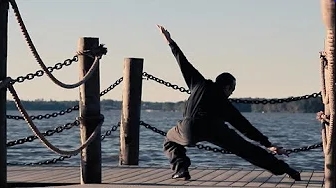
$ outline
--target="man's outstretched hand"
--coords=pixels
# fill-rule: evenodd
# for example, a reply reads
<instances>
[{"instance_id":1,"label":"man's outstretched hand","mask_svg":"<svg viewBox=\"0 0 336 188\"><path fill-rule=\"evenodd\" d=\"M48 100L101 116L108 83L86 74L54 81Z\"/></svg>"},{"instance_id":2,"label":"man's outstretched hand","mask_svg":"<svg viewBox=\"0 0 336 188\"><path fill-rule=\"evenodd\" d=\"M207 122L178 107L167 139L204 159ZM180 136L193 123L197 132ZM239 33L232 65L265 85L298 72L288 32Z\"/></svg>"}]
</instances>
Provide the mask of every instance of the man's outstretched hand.
<instances>
[{"instance_id":1,"label":"man's outstretched hand","mask_svg":"<svg viewBox=\"0 0 336 188\"><path fill-rule=\"evenodd\" d=\"M156 26L158 27L160 31L163 35L168 43L171 43L172 41L170 34L163 26L159 25Z\"/></svg>"},{"instance_id":2,"label":"man's outstretched hand","mask_svg":"<svg viewBox=\"0 0 336 188\"><path fill-rule=\"evenodd\" d=\"M285 149L283 149L283 147L272 146L272 147L267 148L272 152L272 153L280 155L286 155L288 157L289 156Z\"/></svg>"}]
</instances>

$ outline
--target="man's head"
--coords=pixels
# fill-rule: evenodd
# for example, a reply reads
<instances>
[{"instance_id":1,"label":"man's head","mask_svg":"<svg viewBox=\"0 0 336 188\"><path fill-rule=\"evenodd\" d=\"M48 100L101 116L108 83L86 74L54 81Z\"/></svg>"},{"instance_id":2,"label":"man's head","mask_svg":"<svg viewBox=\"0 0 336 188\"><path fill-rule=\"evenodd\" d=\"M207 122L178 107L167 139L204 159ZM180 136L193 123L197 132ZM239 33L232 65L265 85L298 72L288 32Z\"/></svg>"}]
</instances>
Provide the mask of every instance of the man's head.
<instances>
[{"instance_id":1,"label":"man's head","mask_svg":"<svg viewBox=\"0 0 336 188\"><path fill-rule=\"evenodd\" d=\"M219 86L223 88L225 95L228 97L232 94L235 89L236 85L236 81L235 77L232 74L225 72L223 73L222 73L216 77L215 83L219 85Z\"/></svg>"}]
</instances>

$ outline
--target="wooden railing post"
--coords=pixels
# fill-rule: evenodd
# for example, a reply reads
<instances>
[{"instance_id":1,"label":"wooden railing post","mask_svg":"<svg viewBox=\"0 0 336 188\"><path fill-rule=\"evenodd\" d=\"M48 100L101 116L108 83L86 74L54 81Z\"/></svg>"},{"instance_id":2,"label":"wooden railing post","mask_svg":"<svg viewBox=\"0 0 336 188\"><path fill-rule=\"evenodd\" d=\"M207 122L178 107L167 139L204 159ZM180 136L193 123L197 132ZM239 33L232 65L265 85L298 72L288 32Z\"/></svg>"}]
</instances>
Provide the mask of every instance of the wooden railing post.
<instances>
[{"instance_id":1,"label":"wooden railing post","mask_svg":"<svg viewBox=\"0 0 336 188\"><path fill-rule=\"evenodd\" d=\"M0 89L0 188L7 188L7 148L6 144L7 140L7 121L6 116L7 90L7 88ZM7 76L7 51L8 41L7 43L8 37L8 12L9 4L8 0L0 0L0 80L4 80Z\"/></svg>"},{"instance_id":2,"label":"wooden railing post","mask_svg":"<svg viewBox=\"0 0 336 188\"><path fill-rule=\"evenodd\" d=\"M325 126L326 128L323 133L327 133L326 139L325 146L326 145L324 153L325 155L325 170L324 168L325 176L325 188L336 188L336 130L335 126L336 112L336 98L335 83L336 77L335 54L335 0L321 0L322 20L326 30L326 39L325 48L326 56L328 63L328 69L325 69L326 74L325 79L327 81L329 89L327 95L329 99L329 104L325 104L325 115L330 116L330 120L332 119L335 121L331 121L329 126ZM329 128L333 125L333 129ZM330 143L330 148L328 143Z\"/></svg>"},{"instance_id":3,"label":"wooden railing post","mask_svg":"<svg viewBox=\"0 0 336 188\"><path fill-rule=\"evenodd\" d=\"M120 156L119 165L138 165L139 159L139 129L140 125L141 105L142 85L143 59L135 58L127 58L124 60L123 79L122 102L121 124L120 131Z\"/></svg>"},{"instance_id":4,"label":"wooden railing post","mask_svg":"<svg viewBox=\"0 0 336 188\"><path fill-rule=\"evenodd\" d=\"M99 123L99 118L101 114L100 107L100 84L99 65L97 68L89 79L79 87L80 94L79 109L79 116L81 119L80 129L81 141L83 143L88 139L98 125ZM101 166L101 131L99 128L99 132L93 141L86 148L81 151L81 164L80 168L81 172L81 184L96 183L101 183L102 179ZM99 46L99 38L89 38L85 37L79 39L79 43L78 50L79 52L96 48ZM79 64L80 68L79 72L80 78L81 80L89 70L93 63L94 63L94 59L85 55L79 55Z\"/></svg>"}]
</instances>

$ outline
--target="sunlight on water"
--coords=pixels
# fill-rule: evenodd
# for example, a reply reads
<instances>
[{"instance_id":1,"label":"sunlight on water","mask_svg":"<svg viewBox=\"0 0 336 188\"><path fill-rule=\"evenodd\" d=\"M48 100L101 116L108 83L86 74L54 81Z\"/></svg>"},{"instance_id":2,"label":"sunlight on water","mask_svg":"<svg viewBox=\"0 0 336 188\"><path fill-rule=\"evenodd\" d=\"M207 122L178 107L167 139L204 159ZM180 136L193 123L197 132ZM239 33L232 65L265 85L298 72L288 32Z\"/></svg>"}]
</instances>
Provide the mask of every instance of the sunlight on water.
<instances>
[{"instance_id":1,"label":"sunlight on water","mask_svg":"<svg viewBox=\"0 0 336 188\"><path fill-rule=\"evenodd\" d=\"M321 126L319 122L315 120L315 114L303 114L299 113L295 114L288 113L243 113L247 118L273 142L286 148L296 148L310 145L321 142ZM169 165L168 161L162 151L163 137L156 133L141 126L140 131L140 166L165 166ZM215 167L255 168L254 166L234 155L223 154L211 152L194 148L189 148L187 153L190 157L192 162L192 166ZM7 161L11 163L22 162L28 163L42 161L49 159L55 158L59 156L46 148L39 140L11 147L8 148L8 157ZM289 158L280 156L277 156L284 160L297 169L323 170L323 153L321 148L306 152L302 152L291 154ZM170 127L174 126L176 122L181 116L181 112L142 111L141 117L143 121L158 128L166 132ZM103 165L108 166L118 165L119 155L119 129L102 142L102 157ZM62 149L70 150L78 147L80 143L79 128L75 127L47 138L51 143ZM33 134L24 120L8 120L8 130L7 137L8 141L25 137ZM64 124L69 122L73 122L78 113L74 111L73 113L51 119L39 120L34 121L36 125L42 132ZM120 121L120 110L112 110L110 111L104 111L105 120L102 130L102 134L113 125ZM76 156L57 163L60 165L79 165L79 157ZM37 115L41 114L52 113L51 111L30 111L29 115ZM18 115L18 111L8 111L7 115ZM203 143L211 146L211 144Z\"/></svg>"}]
</instances>

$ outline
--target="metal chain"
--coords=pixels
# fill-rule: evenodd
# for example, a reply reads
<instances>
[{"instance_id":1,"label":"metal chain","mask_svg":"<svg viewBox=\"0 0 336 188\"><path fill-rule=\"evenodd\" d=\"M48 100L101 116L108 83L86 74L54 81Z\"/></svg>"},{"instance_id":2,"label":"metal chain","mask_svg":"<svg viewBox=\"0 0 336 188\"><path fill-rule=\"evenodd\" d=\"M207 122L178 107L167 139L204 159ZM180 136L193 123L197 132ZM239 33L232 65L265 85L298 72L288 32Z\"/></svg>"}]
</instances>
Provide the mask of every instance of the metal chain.
<instances>
[{"instance_id":1,"label":"metal chain","mask_svg":"<svg viewBox=\"0 0 336 188\"><path fill-rule=\"evenodd\" d=\"M112 134L112 132L115 132L118 128L119 126L120 128L121 122L118 122L117 125L112 126L110 129L111 130L106 131L105 133L101 135L101 141L105 140L104 139Z\"/></svg>"},{"instance_id":2,"label":"metal chain","mask_svg":"<svg viewBox=\"0 0 336 188\"><path fill-rule=\"evenodd\" d=\"M291 149L286 149L286 151L288 154L293 153L297 153L303 151L308 151L314 149L321 148L322 146L322 142L320 143L314 144L312 145L299 148ZM207 146L202 144L196 144L196 147L199 149L203 149L207 151L219 152L223 154L232 154L232 153L224 149L220 148ZM154 132L159 134L163 136L166 136L166 132L163 131L158 129L157 128L146 123L142 121L140 121L140 125L144 126L144 127L153 131Z\"/></svg>"},{"instance_id":3,"label":"metal chain","mask_svg":"<svg viewBox=\"0 0 336 188\"><path fill-rule=\"evenodd\" d=\"M45 74L43 70L38 70L34 73L29 73L25 76L20 76L15 79L14 78L11 82L11 84L20 83L24 82L26 80L32 80L37 77L41 77ZM78 56L76 55L71 59L67 59L62 63L57 63L52 67L47 67L50 72L53 72L55 70L59 70L63 68L65 66L69 66L74 62L78 62Z\"/></svg>"},{"instance_id":4,"label":"metal chain","mask_svg":"<svg viewBox=\"0 0 336 188\"><path fill-rule=\"evenodd\" d=\"M69 155L67 156L60 156L60 157L49 160L42 161L38 162L28 163L7 163L7 165L37 165L54 164L58 162L63 161L72 157L77 155ZM308 151L314 149L320 148L322 147L322 143L317 143L319 144L314 144L312 145L294 149L288 149L286 150L288 154L292 153L296 153L304 151ZM201 144L196 144L197 149L203 149L207 151L219 152L223 154L232 154L232 153L224 149L213 147L208 146ZM144 127L153 131L163 136L166 136L166 132L160 130L155 127L148 124L142 121L140 121L140 125L144 126ZM118 122L118 124L111 127L111 129L105 132L105 133L101 135L101 139L102 141L108 136L109 136L120 127L120 122Z\"/></svg>"},{"instance_id":5,"label":"metal chain","mask_svg":"<svg viewBox=\"0 0 336 188\"><path fill-rule=\"evenodd\" d=\"M120 84L123 80L123 77L121 77L118 79L111 85L107 88L100 92L100 96L103 96L110 91Z\"/></svg>"},{"instance_id":6,"label":"metal chain","mask_svg":"<svg viewBox=\"0 0 336 188\"><path fill-rule=\"evenodd\" d=\"M272 104L288 102L297 101L305 99L321 97L321 92L317 93L314 93L310 95L299 96L297 97L291 97L279 99L266 99L260 100L234 99L236 98L229 99L230 101L235 103L254 104ZM189 90L183 87L180 87L174 84L172 84L145 72L143 72L143 78L153 80L168 87L170 87L181 92L187 92L185 93L191 94ZM78 110L80 106L76 105L67 109L57 112L50 114L32 116L30 117L34 120L35 119L39 120L44 119L48 119L52 117L56 117L60 115L63 115L67 113L71 113L74 110ZM117 80L111 85L107 88L102 91L101 90L100 96L104 95L113 89L117 86L123 81L123 77L122 77ZM7 119L22 120L23 120L23 117L19 116L10 115L6 115ZM14 80L21 80L28 79L32 76L27 76L32 74L29 74L25 77L30 77L28 78L22 78L18 78ZM66 61L64 62L73 62L70 60ZM66 66L70 63L64 63ZM55 65L54 67L60 67ZM20 82L22 81L18 81L16 82Z\"/></svg>"},{"instance_id":7,"label":"metal chain","mask_svg":"<svg viewBox=\"0 0 336 188\"><path fill-rule=\"evenodd\" d=\"M59 116L66 115L64 114L70 113L74 111L79 110L79 106L77 105L72 107L71 107L67 109L59 111L60 112L55 112L50 114L48 113L44 115L41 115L31 116L29 117L33 120L39 120L53 118ZM6 115L7 119L19 120L23 120L25 119L21 116L11 115Z\"/></svg>"},{"instance_id":8,"label":"metal chain","mask_svg":"<svg viewBox=\"0 0 336 188\"><path fill-rule=\"evenodd\" d=\"M323 145L321 141L320 143L314 144L312 145L299 148L291 149L287 149L286 151L288 154L293 153L297 153L303 151L308 151L313 149L322 148Z\"/></svg>"},{"instance_id":9,"label":"metal chain","mask_svg":"<svg viewBox=\"0 0 336 188\"><path fill-rule=\"evenodd\" d=\"M287 149L285 150L287 154L293 153L297 153L307 151L314 149L321 148L322 146L322 142L308 146L297 148L291 149ZM199 149L203 149L207 151L219 152L223 154L232 154L232 153L221 148L217 148L215 147L213 148L209 146L201 145L203 144L196 144L196 147Z\"/></svg>"},{"instance_id":10,"label":"metal chain","mask_svg":"<svg viewBox=\"0 0 336 188\"><path fill-rule=\"evenodd\" d=\"M60 133L64 131L62 130L68 130L74 127L75 126L79 126L80 124L81 123L77 120L75 120L75 121L71 123L67 123L63 125L50 130L44 131L46 132L42 133L43 135L44 136L51 136L55 134L56 133ZM33 135L23 138L7 142L6 146L8 147L12 147L13 146L22 144L28 142L32 142L37 139L38 139L38 137L34 135Z\"/></svg>"},{"instance_id":11,"label":"metal chain","mask_svg":"<svg viewBox=\"0 0 336 188\"><path fill-rule=\"evenodd\" d=\"M49 114L48 113L44 115L31 116L29 117L33 120L39 120L53 118L55 117L64 115L72 112L75 111L79 110L79 105L74 105L76 106L70 107L70 108ZM111 85L107 88L100 92L100 96L102 96L106 94L120 84L123 80L123 78L122 77L117 80ZM23 120L25 119L21 116L11 115L6 115L7 120L8 119L19 120Z\"/></svg>"},{"instance_id":12,"label":"metal chain","mask_svg":"<svg viewBox=\"0 0 336 188\"><path fill-rule=\"evenodd\" d=\"M144 127L153 131L154 132L159 134L163 136L166 136L167 133L161 130L157 129L157 128L146 123L142 121L140 121L140 125L144 126Z\"/></svg>"},{"instance_id":13,"label":"metal chain","mask_svg":"<svg viewBox=\"0 0 336 188\"><path fill-rule=\"evenodd\" d=\"M65 159L69 159L74 156L79 155L77 154L73 155L71 155L61 156L57 158L50 159L38 162L26 163L7 163L7 165L21 165L28 166L35 165L39 165L54 164L58 162L64 161ZM101 135L101 141L103 141L106 137L111 135L112 133L113 132L117 130L120 126L120 122L119 121L117 125L113 125L110 129L111 130L106 131L105 133Z\"/></svg>"},{"instance_id":14,"label":"metal chain","mask_svg":"<svg viewBox=\"0 0 336 188\"><path fill-rule=\"evenodd\" d=\"M321 98L321 92L317 93L313 93L309 95L306 95L294 97L283 98L275 99L264 99L260 100L252 99L246 100L248 99L240 99L236 98L228 99L232 102L235 103L252 104L275 104L289 102L297 101L302 100L306 100L310 98L317 98L317 97Z\"/></svg>"},{"instance_id":15,"label":"metal chain","mask_svg":"<svg viewBox=\"0 0 336 188\"><path fill-rule=\"evenodd\" d=\"M57 158L49 159L51 160L46 160L38 162L26 163L18 163L20 162L14 163L7 163L7 165L21 165L28 166L35 165L39 165L54 164L58 162L63 161L66 159L68 159L74 156L79 155L77 154L75 155L73 155L61 156Z\"/></svg>"},{"instance_id":16,"label":"metal chain","mask_svg":"<svg viewBox=\"0 0 336 188\"><path fill-rule=\"evenodd\" d=\"M266 99L260 100L234 99L236 98L228 99L232 102L236 103L253 104L272 104L288 102L297 101L305 99L321 97L321 92L317 93L314 93L310 95L307 95L295 97L291 97L279 99ZM170 87L181 92L185 92L189 94L190 94L190 91L184 87L180 87L174 84L172 84L145 72L143 72L143 77L147 79L153 80L168 87ZM71 113L74 110L78 110L79 106L77 105L61 111L57 113L57 112L50 114L40 115L36 116L32 116L30 117L34 120L35 119L39 120L44 119L48 119L52 117L56 117L60 115L63 115L67 113ZM113 89L117 86L123 81L123 77L122 77L117 80L111 85L107 88L102 91L101 90L100 96L104 95ZM10 115L6 115L7 119L22 120L23 120L23 117L19 116Z\"/></svg>"},{"instance_id":17,"label":"metal chain","mask_svg":"<svg viewBox=\"0 0 336 188\"><path fill-rule=\"evenodd\" d=\"M173 88L175 90L179 90L181 92L185 92L189 94L192 93L189 90L183 87L180 87L176 85L169 82L167 82L150 74L146 73L148 72L143 72L143 77L147 79L152 80L159 83L171 88Z\"/></svg>"},{"instance_id":18,"label":"metal chain","mask_svg":"<svg viewBox=\"0 0 336 188\"><path fill-rule=\"evenodd\" d=\"M314 93L309 95L305 95L296 97L292 97L276 99L264 99L260 100L254 99L241 99L235 98L229 99L230 101L235 103L252 104L274 104L288 102L297 101L306 99L313 98L321 97L321 92L317 93ZM143 72L143 77L147 79L152 80L156 82L166 86L174 89L175 90L179 90L180 92L184 92L190 94L190 90L187 89L183 87L180 87L176 85L169 82L163 80L159 78L145 72Z\"/></svg>"}]
</instances>

